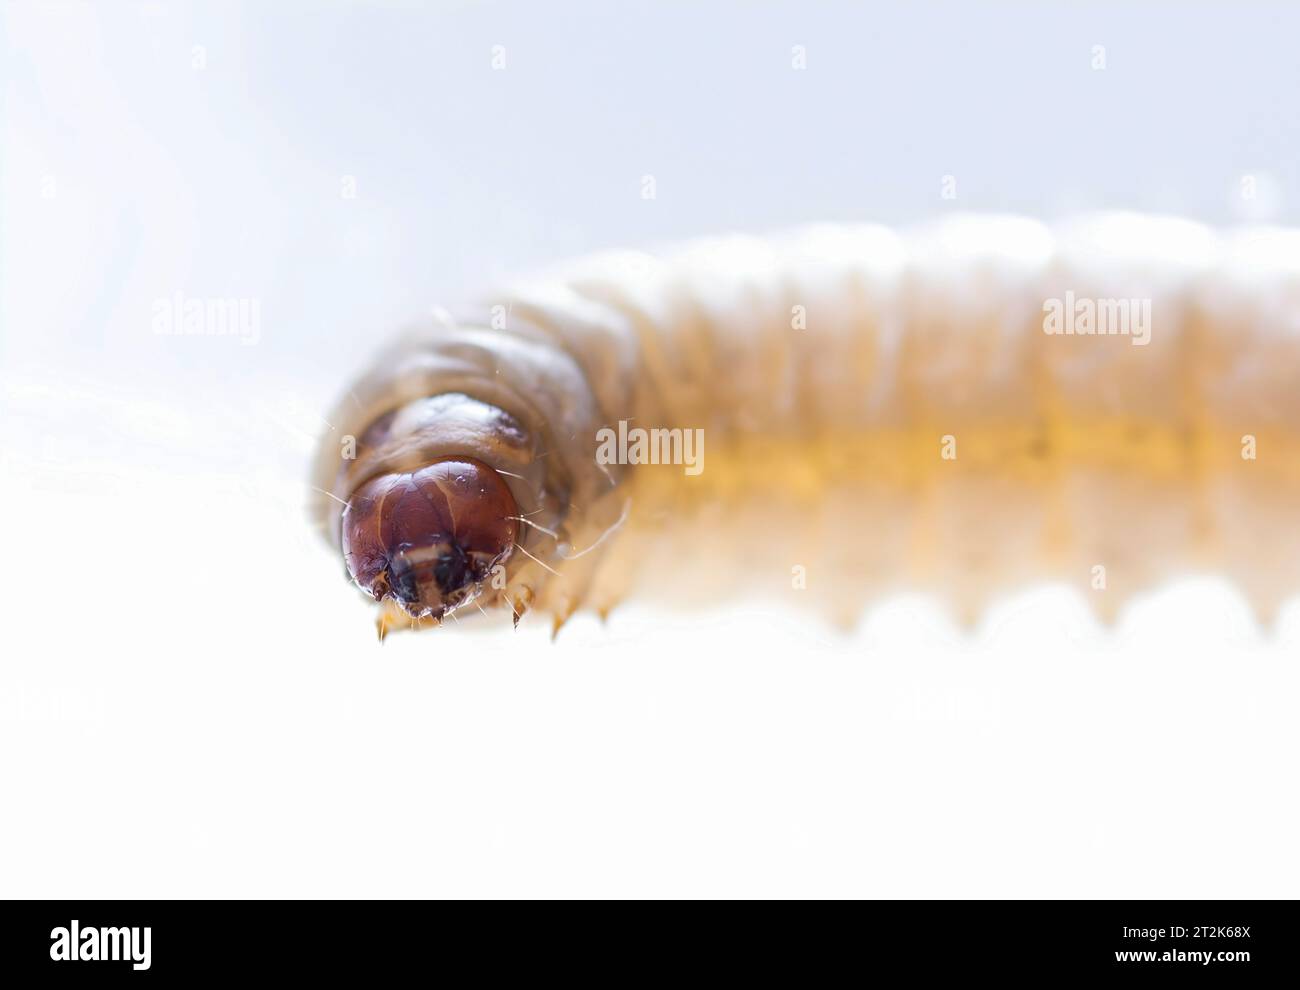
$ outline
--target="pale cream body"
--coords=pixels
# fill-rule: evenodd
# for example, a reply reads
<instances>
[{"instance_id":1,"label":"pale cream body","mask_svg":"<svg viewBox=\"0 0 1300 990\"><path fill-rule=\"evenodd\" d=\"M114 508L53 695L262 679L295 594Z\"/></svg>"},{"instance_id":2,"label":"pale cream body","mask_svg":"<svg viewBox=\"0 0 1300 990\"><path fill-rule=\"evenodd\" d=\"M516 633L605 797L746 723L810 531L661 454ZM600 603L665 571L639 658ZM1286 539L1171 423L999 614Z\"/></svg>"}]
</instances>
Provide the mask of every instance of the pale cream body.
<instances>
[{"instance_id":1,"label":"pale cream body","mask_svg":"<svg viewBox=\"0 0 1300 990\"><path fill-rule=\"evenodd\" d=\"M818 226L771 238L724 237L661 253L619 252L589 258L506 288L391 351L339 410L351 429L419 394L458 389L508 409L539 439L529 471L514 464L522 510L535 521L511 569L507 605L527 589L530 603L562 619L584 604L604 611L632 593L691 606L745 593L778 607L808 602L845 621L886 591L912 588L941 594L965 618L1002 590L1045 580L1074 583L1105 614L1167 575L1191 571L1227 573L1266 614L1300 585L1300 232L1268 229L1218 233L1184 220L1108 214L1053 228L1011 217L958 217L902 233L879 227ZM703 430L703 470L693 476L680 465L597 465L598 431L621 420L640 427ZM1044 332L1045 300L1150 300L1149 343L1134 344L1136 334L1068 335ZM457 335L474 337L475 370L451 373L445 352ZM335 490L338 455L324 450L316 485ZM459 453L483 454L473 439L458 436ZM442 449L432 435L418 449Z\"/></svg>"}]
</instances>

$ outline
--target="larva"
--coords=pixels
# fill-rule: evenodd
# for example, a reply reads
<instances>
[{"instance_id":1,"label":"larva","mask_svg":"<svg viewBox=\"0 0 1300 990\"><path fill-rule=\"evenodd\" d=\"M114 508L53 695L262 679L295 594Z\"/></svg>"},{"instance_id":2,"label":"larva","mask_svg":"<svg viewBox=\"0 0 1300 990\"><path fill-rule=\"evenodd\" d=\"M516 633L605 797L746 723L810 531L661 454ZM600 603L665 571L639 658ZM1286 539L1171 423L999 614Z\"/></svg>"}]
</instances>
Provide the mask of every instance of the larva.
<instances>
[{"instance_id":1,"label":"larva","mask_svg":"<svg viewBox=\"0 0 1300 990\"><path fill-rule=\"evenodd\" d=\"M350 576L381 604L380 628L436 624L449 614L549 612L556 627L582 606L602 613L633 592L685 604L711 603L725 592L801 598L848 622L880 593L914 587L942 594L962 616L975 616L992 594L1031 581L1075 583L1104 613L1170 572L1210 570L1232 576L1265 614L1300 584L1300 231L1264 228L1217 232L1183 219L1107 214L1051 227L1023 218L961 216L900 233L880 226L815 226L772 238L722 236L661 253L609 252L520 282L408 333L384 353L341 403L316 464L317 519L345 556ZM644 463L658 448L677 464Z\"/></svg>"}]
</instances>

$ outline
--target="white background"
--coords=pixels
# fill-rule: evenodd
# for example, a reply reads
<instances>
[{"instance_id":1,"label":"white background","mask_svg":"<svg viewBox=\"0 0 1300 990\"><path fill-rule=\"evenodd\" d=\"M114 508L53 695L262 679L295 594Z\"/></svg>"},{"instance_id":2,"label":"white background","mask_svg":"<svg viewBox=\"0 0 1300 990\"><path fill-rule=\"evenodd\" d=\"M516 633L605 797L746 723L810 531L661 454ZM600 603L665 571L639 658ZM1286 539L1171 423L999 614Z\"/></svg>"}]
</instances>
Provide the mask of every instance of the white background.
<instances>
[{"instance_id":1,"label":"white background","mask_svg":"<svg viewBox=\"0 0 1300 990\"><path fill-rule=\"evenodd\" d=\"M380 4L376 3L4 3L0 384L3 556L0 572L0 895L15 896L857 895L862 896L1295 896L1300 872L1295 774L1300 608L1261 632L1237 591L1210 576L1163 588L1100 629L1081 598L1047 587L1001 603L969 634L924 598L874 604L848 637L781 603L741 602L720 610L619 611L606 627L580 618L553 644L539 627L501 635L453 631L376 642L367 609L304 520L306 462L329 405L380 336L402 321L506 272L592 248L823 219L915 221L959 208L1055 216L1112 205L1178 212L1221 224L1245 218L1300 221L1299 10L1281 5L912 3ZM259 300L260 340L154 335L153 301L177 294ZM1257 176L1259 198L1241 201L1241 176ZM956 203L938 196L944 174L958 179ZM792 45L807 46L807 70L790 69ZM640 199L642 175L656 176L658 199ZM506 70L491 69L492 46L505 46ZM1093 45L1106 46L1107 69L1092 69Z\"/></svg>"}]
</instances>

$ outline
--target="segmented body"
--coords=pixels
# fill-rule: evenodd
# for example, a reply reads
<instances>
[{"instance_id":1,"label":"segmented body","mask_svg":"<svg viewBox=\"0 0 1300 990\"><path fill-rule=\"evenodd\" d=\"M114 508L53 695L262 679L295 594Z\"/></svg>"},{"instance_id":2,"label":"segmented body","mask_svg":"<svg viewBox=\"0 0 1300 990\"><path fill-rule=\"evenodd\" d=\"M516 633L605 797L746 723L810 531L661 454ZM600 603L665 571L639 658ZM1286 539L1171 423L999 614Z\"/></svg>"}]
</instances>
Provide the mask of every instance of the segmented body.
<instances>
[{"instance_id":1,"label":"segmented body","mask_svg":"<svg viewBox=\"0 0 1300 990\"><path fill-rule=\"evenodd\" d=\"M911 587L940 593L967 617L1003 588L1054 578L1075 584L1105 613L1167 574L1190 570L1228 573L1265 613L1300 586L1300 232L1266 229L1218 233L1188 221L1110 214L1051 229L1028 219L961 217L903 233L879 227L813 227L775 238L716 238L662 254L612 253L581 261L507 288L410 336L386 354L339 409L351 433L418 396L460 391L507 411L535 442L509 459L525 524L500 603L545 609L561 620L583 605L604 611L632 593L693 605L753 593L775 605L811 602L846 620L883 592ZM599 435L622 426L703 432L699 465L599 463ZM468 455L496 465L479 437L424 438L401 456ZM316 484L344 501L357 479L332 446L323 450ZM322 518L336 531L338 505L322 501Z\"/></svg>"}]
</instances>

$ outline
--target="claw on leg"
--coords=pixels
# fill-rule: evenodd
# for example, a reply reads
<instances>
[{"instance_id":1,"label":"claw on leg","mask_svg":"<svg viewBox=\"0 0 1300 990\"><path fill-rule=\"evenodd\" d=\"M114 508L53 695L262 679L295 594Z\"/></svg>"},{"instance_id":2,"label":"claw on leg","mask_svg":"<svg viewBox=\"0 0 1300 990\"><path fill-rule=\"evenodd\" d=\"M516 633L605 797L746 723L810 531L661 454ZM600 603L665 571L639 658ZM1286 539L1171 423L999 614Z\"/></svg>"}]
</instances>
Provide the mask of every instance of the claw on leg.
<instances>
[{"instance_id":1,"label":"claw on leg","mask_svg":"<svg viewBox=\"0 0 1300 990\"><path fill-rule=\"evenodd\" d=\"M524 585L514 597L506 596L506 600L513 613L513 625L516 629L520 621L528 611L534 600L534 594L530 586Z\"/></svg>"},{"instance_id":2,"label":"claw on leg","mask_svg":"<svg viewBox=\"0 0 1300 990\"><path fill-rule=\"evenodd\" d=\"M552 643L556 640L560 630L577 611L577 604L570 598L564 597L557 603L553 612Z\"/></svg>"}]
</instances>

